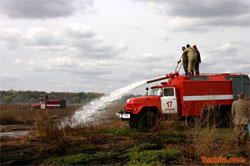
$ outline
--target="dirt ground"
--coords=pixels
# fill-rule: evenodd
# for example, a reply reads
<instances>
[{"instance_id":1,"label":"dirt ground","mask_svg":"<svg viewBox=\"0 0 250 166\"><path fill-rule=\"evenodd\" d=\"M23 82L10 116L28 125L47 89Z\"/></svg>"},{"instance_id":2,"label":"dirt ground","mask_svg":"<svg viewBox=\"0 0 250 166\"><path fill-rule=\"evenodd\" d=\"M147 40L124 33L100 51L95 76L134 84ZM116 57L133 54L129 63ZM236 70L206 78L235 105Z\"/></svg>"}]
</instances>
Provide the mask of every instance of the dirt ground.
<instances>
[{"instance_id":1,"label":"dirt ground","mask_svg":"<svg viewBox=\"0 0 250 166\"><path fill-rule=\"evenodd\" d=\"M1 148L1 164L4 165L34 165L38 164L46 158L46 155L41 153L42 148L47 146L47 144L43 142L25 137L2 137L0 146Z\"/></svg>"}]
</instances>

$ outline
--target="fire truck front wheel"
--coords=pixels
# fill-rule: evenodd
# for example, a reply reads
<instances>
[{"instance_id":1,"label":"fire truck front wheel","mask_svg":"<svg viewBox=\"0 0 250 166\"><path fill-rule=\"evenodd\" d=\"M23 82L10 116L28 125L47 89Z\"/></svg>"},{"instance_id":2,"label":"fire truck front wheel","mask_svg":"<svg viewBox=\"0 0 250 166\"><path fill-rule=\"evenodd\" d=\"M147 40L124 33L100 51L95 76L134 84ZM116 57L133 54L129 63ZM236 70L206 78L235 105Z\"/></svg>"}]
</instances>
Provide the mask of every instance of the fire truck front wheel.
<instances>
[{"instance_id":1,"label":"fire truck front wheel","mask_svg":"<svg viewBox=\"0 0 250 166\"><path fill-rule=\"evenodd\" d=\"M129 126L132 128L136 128L136 116L135 115L131 115L129 122Z\"/></svg>"},{"instance_id":2,"label":"fire truck front wheel","mask_svg":"<svg viewBox=\"0 0 250 166\"><path fill-rule=\"evenodd\" d=\"M130 122L130 126L138 129L139 130L145 131L150 129L156 126L158 121L160 120L160 117L158 113L154 111L150 110L146 110L148 111L144 111L139 114Z\"/></svg>"}]
</instances>

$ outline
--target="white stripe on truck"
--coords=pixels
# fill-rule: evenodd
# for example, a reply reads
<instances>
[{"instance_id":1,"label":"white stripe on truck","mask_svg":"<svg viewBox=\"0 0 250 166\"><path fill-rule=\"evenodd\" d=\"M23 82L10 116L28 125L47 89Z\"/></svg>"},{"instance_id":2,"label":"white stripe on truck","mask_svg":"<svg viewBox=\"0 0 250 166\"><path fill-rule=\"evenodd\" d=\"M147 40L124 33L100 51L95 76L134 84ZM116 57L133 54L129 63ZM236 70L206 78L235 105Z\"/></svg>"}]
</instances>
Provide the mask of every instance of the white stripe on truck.
<instances>
[{"instance_id":1,"label":"white stripe on truck","mask_svg":"<svg viewBox=\"0 0 250 166\"><path fill-rule=\"evenodd\" d=\"M60 104L48 104L45 106L60 106Z\"/></svg>"},{"instance_id":2,"label":"white stripe on truck","mask_svg":"<svg viewBox=\"0 0 250 166\"><path fill-rule=\"evenodd\" d=\"M194 96L183 96L183 100L186 101L195 101L210 100L226 100L233 99L233 95L231 94L227 95L210 95Z\"/></svg>"}]
</instances>

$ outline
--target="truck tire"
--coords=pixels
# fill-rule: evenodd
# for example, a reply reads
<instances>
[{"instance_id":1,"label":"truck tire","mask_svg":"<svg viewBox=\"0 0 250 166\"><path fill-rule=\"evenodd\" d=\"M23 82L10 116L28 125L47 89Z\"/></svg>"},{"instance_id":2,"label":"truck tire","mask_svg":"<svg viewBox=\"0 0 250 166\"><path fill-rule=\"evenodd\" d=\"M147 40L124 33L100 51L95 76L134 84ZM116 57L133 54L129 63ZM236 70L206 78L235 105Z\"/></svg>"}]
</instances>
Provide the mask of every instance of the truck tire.
<instances>
[{"instance_id":1,"label":"truck tire","mask_svg":"<svg viewBox=\"0 0 250 166\"><path fill-rule=\"evenodd\" d=\"M132 114L131 117L131 119L129 121L129 126L132 128L136 128L136 120L137 114L136 116Z\"/></svg>"},{"instance_id":2,"label":"truck tire","mask_svg":"<svg viewBox=\"0 0 250 166\"><path fill-rule=\"evenodd\" d=\"M138 115L137 116L134 122L135 129L136 127L137 129L142 131L146 131L156 126L158 123L161 117L160 117L159 113L158 113L154 111L148 110L149 111L144 111L142 112Z\"/></svg>"},{"instance_id":3,"label":"truck tire","mask_svg":"<svg viewBox=\"0 0 250 166\"><path fill-rule=\"evenodd\" d=\"M222 106L221 106L219 111L219 115L217 119L217 127L222 128L231 128L232 126L232 120L231 105L224 105Z\"/></svg>"},{"instance_id":4,"label":"truck tire","mask_svg":"<svg viewBox=\"0 0 250 166\"><path fill-rule=\"evenodd\" d=\"M218 115L218 113L216 109L214 108L215 109L205 110L203 113L201 117L201 119L200 123L201 127L205 128L209 128L216 127L216 119Z\"/></svg>"},{"instance_id":5,"label":"truck tire","mask_svg":"<svg viewBox=\"0 0 250 166\"><path fill-rule=\"evenodd\" d=\"M231 126L231 107L230 105L226 105L224 106L216 106L211 109L205 109L201 117L200 123L201 127L206 128L210 128L214 127L219 128L227 128Z\"/></svg>"}]
</instances>

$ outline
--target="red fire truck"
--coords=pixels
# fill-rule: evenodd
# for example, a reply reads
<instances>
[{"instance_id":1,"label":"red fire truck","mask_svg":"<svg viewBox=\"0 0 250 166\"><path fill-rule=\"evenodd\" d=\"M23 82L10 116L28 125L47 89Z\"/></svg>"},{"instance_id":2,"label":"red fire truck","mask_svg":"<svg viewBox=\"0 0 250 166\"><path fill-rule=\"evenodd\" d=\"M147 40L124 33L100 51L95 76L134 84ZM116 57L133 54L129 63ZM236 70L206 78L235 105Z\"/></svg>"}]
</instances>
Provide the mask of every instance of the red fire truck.
<instances>
[{"instance_id":1,"label":"red fire truck","mask_svg":"<svg viewBox=\"0 0 250 166\"><path fill-rule=\"evenodd\" d=\"M123 120L129 120L130 126L138 128L139 125L144 125L144 127L149 128L155 125L156 120L160 117L164 119L170 115L177 115L183 119L187 119L191 117L197 117L202 115L210 108L217 108L212 110L218 113L216 117L224 117L225 121L229 121L232 102L237 99L237 95L239 92L243 92L247 98L250 94L250 81L248 75L242 74L214 74L192 75L188 76L180 75L177 71L176 73L172 73L162 77L156 78L146 82L149 83L159 81L164 79L168 79L167 83L162 81L161 85L156 85L151 87L151 92L149 96L140 97L128 99L124 110L117 113L118 116Z\"/></svg>"},{"instance_id":2,"label":"red fire truck","mask_svg":"<svg viewBox=\"0 0 250 166\"><path fill-rule=\"evenodd\" d=\"M38 104L33 104L31 110L42 109L55 109L66 108L66 100L57 99L49 100L47 95L46 94L45 98L40 97L40 103Z\"/></svg>"}]
</instances>

